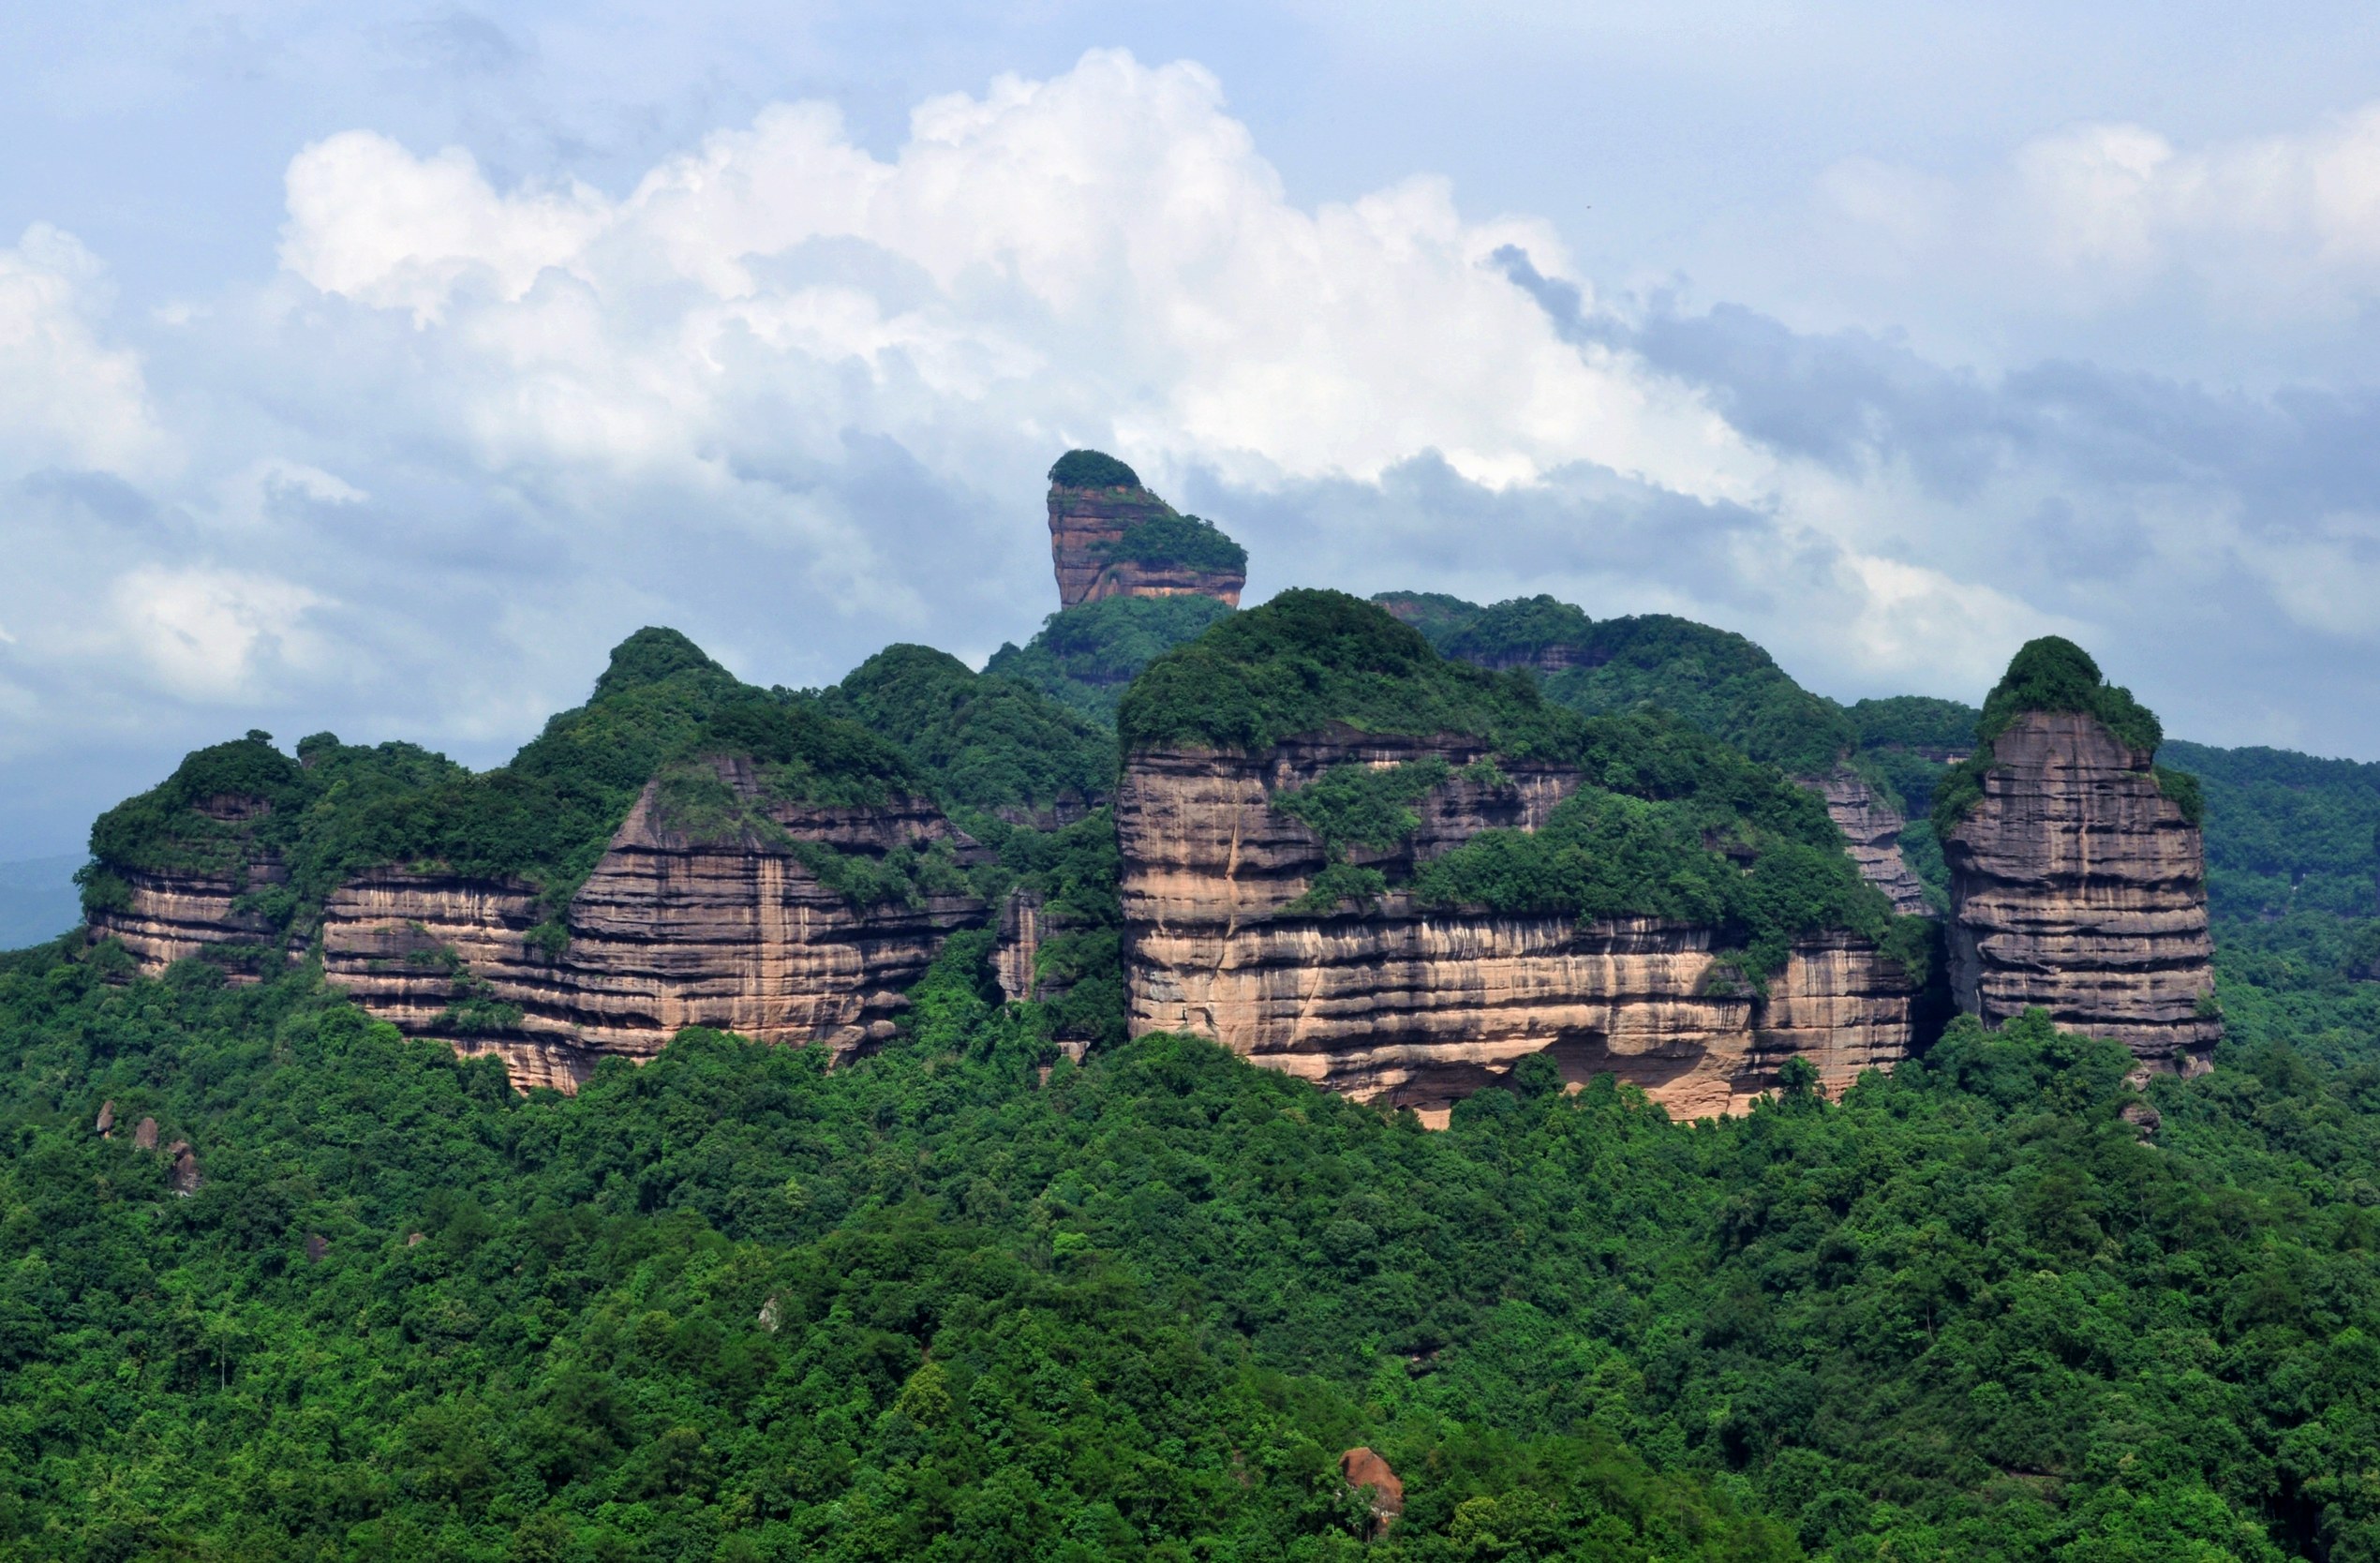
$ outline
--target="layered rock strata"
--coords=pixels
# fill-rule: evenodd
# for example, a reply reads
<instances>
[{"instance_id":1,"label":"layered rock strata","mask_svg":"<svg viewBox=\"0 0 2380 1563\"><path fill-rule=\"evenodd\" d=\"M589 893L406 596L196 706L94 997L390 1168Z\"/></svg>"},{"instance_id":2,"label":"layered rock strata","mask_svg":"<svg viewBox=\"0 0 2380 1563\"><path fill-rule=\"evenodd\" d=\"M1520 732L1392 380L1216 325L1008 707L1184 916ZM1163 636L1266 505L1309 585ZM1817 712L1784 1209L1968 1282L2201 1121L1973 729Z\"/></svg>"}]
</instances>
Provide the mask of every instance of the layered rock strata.
<instances>
[{"instance_id":1,"label":"layered rock strata","mask_svg":"<svg viewBox=\"0 0 2380 1563\"><path fill-rule=\"evenodd\" d=\"M2158 788L2149 753L2131 749L2087 713L2032 712L2023 716L1995 740L1980 803L1942 840L1953 886L1948 953L1954 995L1960 1007L1994 1025L2037 1005L2067 1028L2123 1042L2150 1067L2189 1071L2204 1061L2222 1033L2212 1007L2213 978L2201 833Z\"/></svg>"},{"instance_id":2,"label":"layered rock strata","mask_svg":"<svg viewBox=\"0 0 2380 1563\"><path fill-rule=\"evenodd\" d=\"M253 981L264 963L279 961L278 932L267 916L240 904L252 892L288 883L288 871L270 856L259 856L235 875L214 874L165 870L112 869L129 889L124 907L91 911L87 919L92 940L117 939L152 976L176 960L201 955L224 963L233 982Z\"/></svg>"},{"instance_id":3,"label":"layered rock strata","mask_svg":"<svg viewBox=\"0 0 2380 1563\"><path fill-rule=\"evenodd\" d=\"M1831 820L1844 835L1851 855L1865 878L1887 896L1898 915L1932 915L1936 910L1926 895L1923 884L1908 867L1900 851L1899 835L1907 826L1906 818L1877 796L1867 781L1846 767L1839 767L1826 777L1803 783L1822 796Z\"/></svg>"},{"instance_id":4,"label":"layered rock strata","mask_svg":"<svg viewBox=\"0 0 2380 1563\"><path fill-rule=\"evenodd\" d=\"M498 1052L519 1084L573 1089L604 1054L649 1058L683 1026L713 1026L775 1044L824 1043L841 1057L887 1040L914 983L953 929L984 920L986 906L972 896L945 894L858 908L817 877L792 843L810 841L844 854L878 858L899 846L945 840L963 855L980 850L920 799L872 809L767 804L747 764L721 760L717 772L747 800L765 809L783 835L705 841L670 828L648 787L569 907L567 945L551 950L532 937L542 915L529 886L387 867L341 886L326 907L322 937L327 974L368 1010L413 1035L445 1040L465 1053Z\"/></svg>"},{"instance_id":5,"label":"layered rock strata","mask_svg":"<svg viewBox=\"0 0 2380 1563\"><path fill-rule=\"evenodd\" d=\"M1349 761L1383 767L1435 755L1459 769L1484 755L1475 740L1361 735L1343 728L1287 741L1262 755L1146 752L1130 759L1117 801L1130 1022L1135 1034L1175 1029L1210 1036L1257 1062L1361 1097L1411 1107L1440 1124L1456 1099L1504 1078L1523 1057L1549 1053L1570 1083L1616 1073L1687 1118L1744 1109L1789 1056L1807 1058L1829 1090L1840 1090L1863 1068L1897 1063L1913 1045L1912 984L1864 941L1835 934L1803 941L1759 1000L1712 945L1712 930L1631 917L1582 926L1570 918L1421 910L1396 891L1364 913L1287 914L1327 861L1318 837L1271 799ZM1393 851L1353 855L1394 876L1494 826L1534 829L1578 783L1574 772L1507 762L1486 781L1458 775L1417 806L1421 826Z\"/></svg>"},{"instance_id":6,"label":"layered rock strata","mask_svg":"<svg viewBox=\"0 0 2380 1563\"><path fill-rule=\"evenodd\" d=\"M1053 561L1063 608L1118 596L1206 595L1236 607L1244 586L1244 571L1215 572L1183 566L1154 566L1110 558L1111 551L1135 525L1173 515L1172 508L1144 488L1135 486L1082 487L1052 483L1048 499Z\"/></svg>"}]
</instances>

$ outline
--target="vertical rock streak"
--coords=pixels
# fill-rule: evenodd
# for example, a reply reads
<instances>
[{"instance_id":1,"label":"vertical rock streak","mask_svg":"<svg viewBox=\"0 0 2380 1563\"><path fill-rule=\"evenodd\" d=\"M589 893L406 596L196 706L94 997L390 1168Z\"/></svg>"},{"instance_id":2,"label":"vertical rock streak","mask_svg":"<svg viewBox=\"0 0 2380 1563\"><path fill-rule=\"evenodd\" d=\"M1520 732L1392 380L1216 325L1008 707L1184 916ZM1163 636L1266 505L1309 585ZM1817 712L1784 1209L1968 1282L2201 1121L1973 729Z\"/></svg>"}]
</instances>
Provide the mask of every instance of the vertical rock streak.
<instances>
[{"instance_id":1,"label":"vertical rock streak","mask_svg":"<svg viewBox=\"0 0 2380 1563\"><path fill-rule=\"evenodd\" d=\"M1803 783L1822 796L1831 820L1845 836L1851 856L1865 878L1888 897L1897 914L1925 915L1934 914L1920 879L1909 869L1901 854L1898 838L1907 826L1906 818L1878 796L1867 782L1847 767L1840 767L1824 778Z\"/></svg>"}]
</instances>

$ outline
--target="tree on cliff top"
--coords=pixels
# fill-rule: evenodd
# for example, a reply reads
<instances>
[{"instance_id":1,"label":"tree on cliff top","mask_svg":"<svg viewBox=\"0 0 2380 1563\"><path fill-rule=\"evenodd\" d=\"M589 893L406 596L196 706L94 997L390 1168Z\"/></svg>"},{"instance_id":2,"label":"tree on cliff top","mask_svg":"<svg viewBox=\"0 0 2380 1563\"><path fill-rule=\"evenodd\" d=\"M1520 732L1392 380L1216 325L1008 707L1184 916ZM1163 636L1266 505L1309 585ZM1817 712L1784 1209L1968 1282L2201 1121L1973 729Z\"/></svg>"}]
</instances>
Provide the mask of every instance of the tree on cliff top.
<instances>
[{"instance_id":1,"label":"tree on cliff top","mask_svg":"<svg viewBox=\"0 0 2380 1563\"><path fill-rule=\"evenodd\" d=\"M1056 485L1076 488L1142 487L1136 471L1123 462L1098 451L1076 448L1063 454L1049 471L1049 481Z\"/></svg>"},{"instance_id":2,"label":"tree on cliff top","mask_svg":"<svg viewBox=\"0 0 2380 1563\"><path fill-rule=\"evenodd\" d=\"M2135 699L2127 688L2107 684L2094 660L2076 644L2059 636L2043 636L2028 642L2016 652L2001 680L1986 698L1976 730L1977 746L1986 748L2028 712L2080 712L2096 716L2118 739L2133 749L2153 752L2163 742L2162 727L2154 714Z\"/></svg>"},{"instance_id":3,"label":"tree on cliff top","mask_svg":"<svg viewBox=\"0 0 2380 1563\"><path fill-rule=\"evenodd\" d=\"M1935 795L1931 820L1938 834L1948 834L1983 798L1983 775L1995 765L1994 741L2030 712L2072 712L2094 716L2113 737L2132 750L2153 755L2164 740L2158 718L2125 688L2106 683L2095 661L2082 648L2060 636L2045 636L2027 642L2015 655L2005 674L1987 697L1975 728L1976 753L1946 772ZM2154 773L2159 785L2194 826L2203 809L2195 778L2159 767Z\"/></svg>"}]
</instances>

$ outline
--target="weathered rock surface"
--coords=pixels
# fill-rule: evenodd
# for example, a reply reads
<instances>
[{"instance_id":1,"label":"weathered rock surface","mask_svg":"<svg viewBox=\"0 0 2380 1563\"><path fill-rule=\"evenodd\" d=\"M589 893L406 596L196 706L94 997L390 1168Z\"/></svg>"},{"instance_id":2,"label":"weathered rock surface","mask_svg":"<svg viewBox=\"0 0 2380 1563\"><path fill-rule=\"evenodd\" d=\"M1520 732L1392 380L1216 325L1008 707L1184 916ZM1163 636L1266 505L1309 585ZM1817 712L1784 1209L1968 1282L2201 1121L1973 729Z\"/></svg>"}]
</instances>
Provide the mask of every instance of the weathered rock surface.
<instances>
[{"instance_id":1,"label":"weathered rock surface","mask_svg":"<svg viewBox=\"0 0 2380 1563\"><path fill-rule=\"evenodd\" d=\"M922 974L951 930L984 920L984 903L962 894L857 909L817 878L783 840L693 841L658 819L649 786L570 906L568 945L555 953L530 939L541 915L528 886L388 867L349 883L331 897L322 927L326 972L369 1011L413 1035L445 1040L464 1053L498 1052L517 1084L572 1090L605 1053L644 1059L659 1051L682 1026L713 1026L775 1044L824 1043L841 1056L885 1041L907 1001L901 990ZM964 854L980 850L920 799L875 809L765 805L786 837L872 857L907 843L946 840ZM749 765L721 760L718 774L749 801L763 796Z\"/></svg>"},{"instance_id":2,"label":"weathered rock surface","mask_svg":"<svg viewBox=\"0 0 2380 1563\"><path fill-rule=\"evenodd\" d=\"M1484 753L1476 740L1363 735L1341 728L1287 741L1261 755L1149 752L1130 758L1118 800L1130 1021L1134 1034L1178 1029L1212 1037L1255 1061L1366 1099L1383 1099L1441 1121L1454 1100L1502 1079L1522 1057L1547 1052L1574 1084L1608 1071L1634 1082L1684 1117L1739 1110L1767 1088L1787 1056L1807 1057L1830 1090L1907 1055L1913 1042L1912 984L1863 941L1835 934L1803 942L1759 1002L1714 952L1710 929L1627 918L1580 928L1571 918L1423 911L1394 891L1365 914L1284 915L1327 861L1316 835L1269 799L1349 760L1382 766L1435 755L1460 768ZM1421 826L1392 853L1357 853L1353 861L1404 871L1491 826L1536 827L1578 782L1567 769L1504 763L1499 784L1458 776L1417 806Z\"/></svg>"},{"instance_id":3,"label":"weathered rock surface","mask_svg":"<svg viewBox=\"0 0 2380 1563\"><path fill-rule=\"evenodd\" d=\"M1048 500L1053 560L1063 608L1117 596L1207 595L1236 606L1244 585L1244 572L1219 573L1182 567L1153 567L1127 560L1111 560L1107 553L1134 525L1172 514L1171 507L1144 488L1130 486L1085 488L1052 483Z\"/></svg>"},{"instance_id":4,"label":"weathered rock surface","mask_svg":"<svg viewBox=\"0 0 2380 1563\"><path fill-rule=\"evenodd\" d=\"M1343 1479L1351 1490L1365 1496L1370 1515L1365 1540L1376 1540L1385 1533L1402 1513L1404 1506L1403 1483L1386 1460L1368 1447L1359 1446L1343 1452L1340 1463Z\"/></svg>"},{"instance_id":5,"label":"weathered rock surface","mask_svg":"<svg viewBox=\"0 0 2380 1563\"><path fill-rule=\"evenodd\" d=\"M280 960L276 929L260 913L239 909L238 901L252 891L289 882L288 871L269 855L259 855L240 875L216 875L170 871L113 870L130 887L126 907L93 911L87 919L92 939L118 939L147 974L154 975L178 960L208 954L224 960L233 981L252 981L264 962Z\"/></svg>"},{"instance_id":6,"label":"weathered rock surface","mask_svg":"<svg viewBox=\"0 0 2380 1563\"><path fill-rule=\"evenodd\" d=\"M2153 1067L2188 1070L2204 1060L2221 1035L2221 1021L2210 1011L2213 979L2201 833L2158 788L2149 753L2130 749L2088 714L2031 712L1997 738L1981 802L1942 841L1953 879L1949 950L1953 993L1960 1007L1994 1025L2037 1005L2062 1026L2123 1042Z\"/></svg>"},{"instance_id":7,"label":"weathered rock surface","mask_svg":"<svg viewBox=\"0 0 2380 1563\"><path fill-rule=\"evenodd\" d=\"M1840 767L1824 778L1803 783L1822 795L1831 819L1845 836L1851 855L1865 878L1890 898L1897 914L1930 915L1936 911L1926 896L1923 884L1908 867L1902 856L1898 837L1907 825L1906 818L1877 796L1867 782L1847 767Z\"/></svg>"}]
</instances>

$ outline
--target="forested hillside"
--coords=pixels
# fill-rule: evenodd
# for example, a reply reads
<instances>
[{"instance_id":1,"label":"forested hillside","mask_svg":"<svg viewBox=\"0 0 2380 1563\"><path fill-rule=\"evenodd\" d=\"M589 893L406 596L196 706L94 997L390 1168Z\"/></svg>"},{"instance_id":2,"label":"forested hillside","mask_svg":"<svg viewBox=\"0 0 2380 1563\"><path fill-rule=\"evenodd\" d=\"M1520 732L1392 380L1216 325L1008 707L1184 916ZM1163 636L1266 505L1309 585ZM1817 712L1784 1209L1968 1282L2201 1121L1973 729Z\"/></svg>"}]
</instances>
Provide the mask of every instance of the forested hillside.
<instances>
[{"instance_id":1,"label":"forested hillside","mask_svg":"<svg viewBox=\"0 0 2380 1563\"><path fill-rule=\"evenodd\" d=\"M840 1558L2357 1559L2380 1556L2380 923L2372 916L2380 768L2168 743L2164 757L2202 779L2227 1040L2211 1075L2128 1086L2129 1053L2024 1019L1991 1035L1961 1020L1923 1058L1826 1102L1799 1068L1751 1115L1685 1125L1610 1077L1567 1096L1548 1058L1463 1101L1441 1134L1178 1036L1123 1037L1111 787L1122 742L1259 743L1349 713L1388 732L1464 728L1589 771L1589 786L1537 836L1491 831L1435 864L1414 892L1491 909L1715 908L1750 930L1808 921L1888 930L1792 769L1854 763L1921 822L1984 713L1943 700L1822 701L1740 639L1679 621L1414 599L1416 634L1334 593L1298 593L1244 615L1206 598L1114 598L1069 610L979 676L936 650L893 647L827 691L753 690L665 631L632 637L592 693L500 770L475 777L420 749L308 739L292 761L260 734L203 752L96 833L120 862L201 862L265 842L293 865L286 918L359 854L463 855L560 887L647 779L726 743L820 796L930 795L990 850L985 882L1041 897L1056 1003L1002 1004L989 928L951 938L890 1045L852 1064L692 1030L644 1069L607 1061L576 1096L513 1092L500 1068L372 1022L304 963L243 987L199 960L141 980L116 948L67 940L0 960L0 1554L29 1558L649 1560ZM1328 841L1397 813L1393 771L1290 798ZM1404 1511L1386 1526L1339 1472L1358 1445L1382 1454L1404 1483ZM231 795L273 800L266 815L190 812ZM1442 662L1430 641L1508 670Z\"/></svg>"},{"instance_id":2,"label":"forested hillside","mask_svg":"<svg viewBox=\"0 0 2380 1563\"><path fill-rule=\"evenodd\" d=\"M1183 1040L1152 1036L1037 1078L1042 1016L989 999L981 935L953 942L901 1042L854 1067L692 1033L646 1070L608 1064L576 1098L511 1095L498 1072L367 1022L302 974L241 990L195 961L151 984L44 950L1 975L0 1526L26 1557L1353 1557L1368 1522L1335 1475L1340 1450L1375 1447L1406 1481L1406 1513L1370 1551L1382 1557L2361 1557L2373 1546L2380 1316L2380 1081L2363 998L2231 992L2243 1032L2213 1076L2156 1082L2150 1135L2121 1051L2019 1023L1995 1038L1956 1027L1927 1059L1831 1104L1796 1091L1748 1118L1684 1127L1625 1090L1482 1092L1438 1135ZM157 1143L187 1141L203 1183L184 1198L133 1126L153 1117Z\"/></svg>"}]
</instances>

